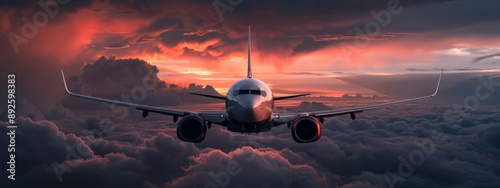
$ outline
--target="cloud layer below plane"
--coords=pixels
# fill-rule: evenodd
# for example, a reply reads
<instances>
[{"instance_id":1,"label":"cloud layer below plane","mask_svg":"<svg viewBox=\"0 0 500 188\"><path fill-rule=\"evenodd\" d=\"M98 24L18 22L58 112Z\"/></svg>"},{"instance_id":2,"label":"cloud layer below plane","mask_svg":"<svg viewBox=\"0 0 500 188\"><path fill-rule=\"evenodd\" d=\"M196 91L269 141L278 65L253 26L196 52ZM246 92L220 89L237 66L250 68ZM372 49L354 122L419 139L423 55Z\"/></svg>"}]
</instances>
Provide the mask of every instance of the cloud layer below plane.
<instances>
[{"instance_id":1,"label":"cloud layer below plane","mask_svg":"<svg viewBox=\"0 0 500 188\"><path fill-rule=\"evenodd\" d=\"M329 118L323 126L323 136L318 142L310 144L299 144L294 142L286 126L276 128L273 132L250 136L232 133L216 126L209 130L206 141L199 144L184 143L175 138L175 125L169 121L165 124L164 116L153 116L141 121L132 118L141 115L137 112L130 113L130 119L121 119L111 113L102 113L100 117L87 119L80 115L73 119L33 121L29 118L20 117L17 138L19 146L16 151L17 177L16 186L85 187L119 186L126 187L202 187L206 186L255 187L275 186L282 187L384 187L388 185L387 177L397 187L456 187L499 186L500 133L500 106L481 106L478 110L471 112L447 106L425 105L410 105L362 113L355 122L346 117ZM111 123L103 128L100 124L102 119L108 119ZM1 123L0 132L6 133L6 123ZM3 178L2 185L15 185ZM5 139L1 144L8 144ZM404 167L402 172L397 170Z\"/></svg>"}]
</instances>

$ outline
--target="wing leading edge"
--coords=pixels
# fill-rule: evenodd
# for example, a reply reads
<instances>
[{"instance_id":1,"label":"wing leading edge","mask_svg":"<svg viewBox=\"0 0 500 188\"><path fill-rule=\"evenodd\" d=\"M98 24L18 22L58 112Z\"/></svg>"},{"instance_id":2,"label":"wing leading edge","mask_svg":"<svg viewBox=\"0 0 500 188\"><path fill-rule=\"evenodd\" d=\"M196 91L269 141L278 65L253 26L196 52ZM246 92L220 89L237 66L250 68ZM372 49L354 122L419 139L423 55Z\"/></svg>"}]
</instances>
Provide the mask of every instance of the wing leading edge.
<instances>
[{"instance_id":1,"label":"wing leading edge","mask_svg":"<svg viewBox=\"0 0 500 188\"><path fill-rule=\"evenodd\" d=\"M306 115L313 116L318 118L336 116L350 114L352 119L355 119L355 114L368 110L402 104L423 100L432 98L436 96L439 90L443 73L443 69L438 80L435 92L433 94L425 96L413 98L397 101L383 103L365 106L347 108L330 110L316 111L304 112L296 114L272 114L275 119L275 123L283 124L284 123L288 123L293 121L297 118L301 116Z\"/></svg>"},{"instance_id":2,"label":"wing leading edge","mask_svg":"<svg viewBox=\"0 0 500 188\"><path fill-rule=\"evenodd\" d=\"M189 94L200 96L205 97L217 99L222 100L226 100L226 97L222 96L213 95L198 93L190 92Z\"/></svg>"},{"instance_id":3,"label":"wing leading edge","mask_svg":"<svg viewBox=\"0 0 500 188\"><path fill-rule=\"evenodd\" d=\"M138 110L143 110L143 117L146 117L149 112L157 113L167 115L174 116L174 121L176 121L177 117L183 117L187 115L195 114L198 115L207 121L214 123L222 123L225 118L225 114L221 113L201 113L164 108L138 104L122 102L121 101L111 100L95 97L74 93L70 91L67 86L66 81L63 70L61 68L61 72L66 92L71 96L77 97L89 100L117 105L122 106L134 108Z\"/></svg>"},{"instance_id":4,"label":"wing leading edge","mask_svg":"<svg viewBox=\"0 0 500 188\"><path fill-rule=\"evenodd\" d=\"M292 98L306 96L311 94L299 94L297 95L284 96L274 97L275 102L276 100L280 100Z\"/></svg>"}]
</instances>

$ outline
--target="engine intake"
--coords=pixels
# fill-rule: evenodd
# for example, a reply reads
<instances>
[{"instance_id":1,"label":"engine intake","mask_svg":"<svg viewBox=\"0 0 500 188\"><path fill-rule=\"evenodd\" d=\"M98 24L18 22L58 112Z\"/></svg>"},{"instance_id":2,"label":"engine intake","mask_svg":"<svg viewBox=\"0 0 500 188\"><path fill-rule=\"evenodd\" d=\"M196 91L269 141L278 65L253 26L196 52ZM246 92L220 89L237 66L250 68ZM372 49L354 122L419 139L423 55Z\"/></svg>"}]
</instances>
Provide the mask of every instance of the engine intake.
<instances>
[{"instance_id":1,"label":"engine intake","mask_svg":"<svg viewBox=\"0 0 500 188\"><path fill-rule=\"evenodd\" d=\"M320 139L321 135L321 124L317 118L310 116L304 116L297 119L292 123L291 128L292 136L295 141L299 143L307 143L314 142Z\"/></svg>"},{"instance_id":2,"label":"engine intake","mask_svg":"<svg viewBox=\"0 0 500 188\"><path fill-rule=\"evenodd\" d=\"M180 140L188 142L192 142L197 143L203 141L206 135L207 127L207 126L204 120L200 117L196 115L188 115L181 119L177 127L177 135Z\"/></svg>"}]
</instances>

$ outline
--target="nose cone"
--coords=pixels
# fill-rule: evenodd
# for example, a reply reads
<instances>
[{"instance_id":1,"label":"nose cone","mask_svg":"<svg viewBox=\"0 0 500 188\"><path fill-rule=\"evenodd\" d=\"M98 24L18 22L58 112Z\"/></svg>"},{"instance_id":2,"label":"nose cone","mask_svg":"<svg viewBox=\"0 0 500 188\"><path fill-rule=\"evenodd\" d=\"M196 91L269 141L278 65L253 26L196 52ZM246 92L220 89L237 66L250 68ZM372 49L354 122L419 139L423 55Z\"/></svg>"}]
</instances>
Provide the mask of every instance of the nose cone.
<instances>
[{"instance_id":1,"label":"nose cone","mask_svg":"<svg viewBox=\"0 0 500 188\"><path fill-rule=\"evenodd\" d=\"M268 117L270 113L270 108L263 103L262 99L257 96L247 95L249 96L240 96L237 101L235 101L234 105L229 105L232 106L228 108L228 112L231 117L239 122L248 123L255 123L265 121Z\"/></svg>"},{"instance_id":2,"label":"nose cone","mask_svg":"<svg viewBox=\"0 0 500 188\"><path fill-rule=\"evenodd\" d=\"M256 108L261 104L261 100L257 97L252 96L250 97L245 97L243 100L239 101L239 103L241 107L246 109L247 110L252 110Z\"/></svg>"}]
</instances>

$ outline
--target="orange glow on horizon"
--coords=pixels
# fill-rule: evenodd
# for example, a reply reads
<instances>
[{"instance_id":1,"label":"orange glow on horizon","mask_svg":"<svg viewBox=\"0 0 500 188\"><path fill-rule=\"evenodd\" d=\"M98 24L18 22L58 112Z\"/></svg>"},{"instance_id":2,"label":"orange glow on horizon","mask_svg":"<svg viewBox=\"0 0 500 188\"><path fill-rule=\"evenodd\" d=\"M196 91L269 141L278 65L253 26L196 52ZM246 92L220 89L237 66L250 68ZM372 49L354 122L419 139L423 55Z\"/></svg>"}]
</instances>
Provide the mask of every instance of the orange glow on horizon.
<instances>
[{"instance_id":1,"label":"orange glow on horizon","mask_svg":"<svg viewBox=\"0 0 500 188\"><path fill-rule=\"evenodd\" d=\"M41 29L37 36L30 40L29 45L22 46L22 54L19 58L35 59L48 56L56 58L56 64L66 64L74 63L91 62L101 56L114 56L118 59L129 58L139 58L155 66L160 70L158 77L168 84L174 84L186 87L193 82L199 85L210 85L223 95L235 81L246 77L247 40L233 39L238 42L230 43L222 37L196 41L183 34L174 40L178 43L165 43L170 39L161 39L160 34L171 30L175 27L157 31L143 32L144 28L150 26L156 18L128 16L124 18L83 9ZM330 43L323 41L323 47L308 51L301 51L296 48L304 41L293 37L284 43L290 45L281 49L266 48L266 37L259 38L259 33L253 33L251 57L254 77L267 83L274 91L276 95L285 95L301 93L312 93L313 95L340 96L346 93L377 93L368 89L349 85L332 79L331 77L348 76L353 73L372 75L390 75L403 73L409 68L419 67L440 68L435 65L446 67L454 65L452 61L443 63L444 59L451 57L459 58L464 62L470 61L472 54L469 48L476 48L487 51L499 50L500 39L487 37L437 38L428 39L432 33L417 33L401 37L372 41L365 48L356 48L347 54L337 41ZM0 25L13 28L20 28L7 22L5 16L0 18ZM342 42L354 45L352 40L346 40ZM226 33L233 38L235 33ZM116 47L108 46L116 43ZM148 39L140 42L143 37ZM485 72L490 70L476 70Z\"/></svg>"}]
</instances>

